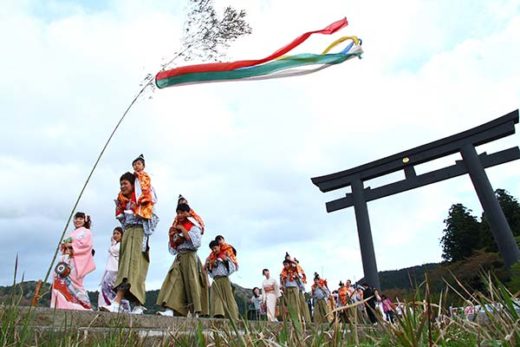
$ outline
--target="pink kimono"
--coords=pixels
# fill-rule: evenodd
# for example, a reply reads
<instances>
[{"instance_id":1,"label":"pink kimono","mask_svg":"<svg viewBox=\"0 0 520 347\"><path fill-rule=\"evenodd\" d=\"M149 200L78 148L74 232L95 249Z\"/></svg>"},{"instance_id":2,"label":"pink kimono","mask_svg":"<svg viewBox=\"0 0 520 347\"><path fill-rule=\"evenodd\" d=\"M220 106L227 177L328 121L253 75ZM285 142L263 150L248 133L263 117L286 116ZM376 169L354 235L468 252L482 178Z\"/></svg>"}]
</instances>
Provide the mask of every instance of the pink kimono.
<instances>
[{"instance_id":1,"label":"pink kimono","mask_svg":"<svg viewBox=\"0 0 520 347\"><path fill-rule=\"evenodd\" d=\"M65 254L62 255L61 261L69 265L71 272L65 277L55 274L52 288L51 303L51 308L63 309L86 310L92 310L92 308L87 292L83 285L84 277L95 269L92 252L92 235L90 230L83 227L80 227L72 232L69 239L72 246L73 252L72 256Z\"/></svg>"}]
</instances>

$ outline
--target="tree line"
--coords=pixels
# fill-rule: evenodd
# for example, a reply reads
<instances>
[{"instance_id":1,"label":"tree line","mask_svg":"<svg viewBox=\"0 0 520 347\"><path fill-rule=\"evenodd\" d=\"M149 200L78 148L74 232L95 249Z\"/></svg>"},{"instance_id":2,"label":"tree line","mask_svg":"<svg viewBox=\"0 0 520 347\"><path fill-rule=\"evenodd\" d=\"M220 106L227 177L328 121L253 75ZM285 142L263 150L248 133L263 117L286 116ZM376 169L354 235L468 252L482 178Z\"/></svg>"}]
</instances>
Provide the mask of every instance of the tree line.
<instances>
[{"instance_id":1,"label":"tree line","mask_svg":"<svg viewBox=\"0 0 520 347\"><path fill-rule=\"evenodd\" d=\"M442 248L442 259L448 262L455 262L467 259L479 252L498 252L497 246L484 213L480 216L480 220L474 215L472 210L460 203L451 205L448 213L448 217L444 220L445 226L442 237L440 241ZM517 199L512 196L505 189L496 189L495 194L510 226L517 243L520 243L520 205Z\"/></svg>"}]
</instances>

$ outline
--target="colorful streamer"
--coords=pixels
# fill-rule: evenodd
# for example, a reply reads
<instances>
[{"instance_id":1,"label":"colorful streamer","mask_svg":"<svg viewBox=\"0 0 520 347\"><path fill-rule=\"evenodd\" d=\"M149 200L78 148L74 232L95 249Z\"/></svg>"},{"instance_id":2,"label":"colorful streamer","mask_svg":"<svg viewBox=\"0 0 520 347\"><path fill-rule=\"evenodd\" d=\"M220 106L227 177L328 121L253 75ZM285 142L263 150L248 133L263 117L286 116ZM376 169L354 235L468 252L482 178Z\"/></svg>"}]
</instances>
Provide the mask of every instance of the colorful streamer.
<instances>
[{"instance_id":1,"label":"colorful streamer","mask_svg":"<svg viewBox=\"0 0 520 347\"><path fill-rule=\"evenodd\" d=\"M288 44L265 58L253 60L242 60L238 61L189 65L159 72L155 80L158 88L198 83L234 80L252 80L287 77L312 73L334 65L339 64L354 57L360 57L362 53L361 42L356 36L343 36L332 43L320 54L303 53L290 56L282 56L301 44L313 34L331 35L349 24L345 18L330 25L323 29L304 33ZM329 53L332 49L345 41L349 42L340 53ZM309 65L319 65L313 69L297 69Z\"/></svg>"}]
</instances>

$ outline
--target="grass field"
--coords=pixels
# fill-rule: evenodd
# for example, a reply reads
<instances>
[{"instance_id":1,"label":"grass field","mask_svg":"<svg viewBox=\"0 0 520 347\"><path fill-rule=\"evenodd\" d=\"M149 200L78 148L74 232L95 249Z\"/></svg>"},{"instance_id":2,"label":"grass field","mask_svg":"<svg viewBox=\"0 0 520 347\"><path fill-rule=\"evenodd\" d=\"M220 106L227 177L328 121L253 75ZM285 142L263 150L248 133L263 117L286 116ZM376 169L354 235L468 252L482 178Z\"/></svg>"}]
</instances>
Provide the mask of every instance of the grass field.
<instances>
[{"instance_id":1,"label":"grass field","mask_svg":"<svg viewBox=\"0 0 520 347\"><path fill-rule=\"evenodd\" d=\"M3 304L0 310L0 346L142 346L146 345L165 346L393 346L520 346L520 309L516 297L501 283L488 274L482 276L487 286L486 293L477 292L473 293L462 286L447 285L438 302L430 302L429 288L427 281L420 285L413 300L406 302L402 317L394 325L381 321L375 326L360 324L344 324L334 323L318 326L311 324L306 326L299 321L293 311L285 322L273 324L259 322L235 321L221 321L216 327L206 324L202 318L190 329L176 329L175 324L163 335L152 339L144 337L135 329L130 329L123 323L105 327L102 334L87 334L89 327L81 329L72 325L57 329L35 329L34 316L27 308L23 309L19 304L24 293L14 291L9 302ZM448 292L456 293L470 305L477 307L477 313L468 317L461 315L449 315L449 309L443 301ZM352 317L354 322L358 318ZM352 308L351 312L358 311Z\"/></svg>"}]
</instances>

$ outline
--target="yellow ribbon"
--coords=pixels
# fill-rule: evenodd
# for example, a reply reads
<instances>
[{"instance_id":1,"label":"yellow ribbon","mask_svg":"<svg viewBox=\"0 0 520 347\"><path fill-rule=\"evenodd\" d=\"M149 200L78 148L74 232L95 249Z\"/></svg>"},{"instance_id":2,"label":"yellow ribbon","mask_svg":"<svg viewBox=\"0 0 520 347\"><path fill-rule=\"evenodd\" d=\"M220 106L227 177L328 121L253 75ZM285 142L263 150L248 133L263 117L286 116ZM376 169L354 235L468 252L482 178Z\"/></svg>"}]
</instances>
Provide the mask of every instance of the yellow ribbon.
<instances>
[{"instance_id":1,"label":"yellow ribbon","mask_svg":"<svg viewBox=\"0 0 520 347\"><path fill-rule=\"evenodd\" d=\"M322 53L322 54L326 54L333 48L339 44L343 42L348 40L352 40L356 46L360 44L360 41L358 37L356 36L344 36L340 38L331 43Z\"/></svg>"},{"instance_id":2,"label":"yellow ribbon","mask_svg":"<svg viewBox=\"0 0 520 347\"><path fill-rule=\"evenodd\" d=\"M331 49L332 49L341 43L348 40L352 40L353 41L355 45L360 45L360 41L361 42L357 36L344 36L339 38L327 46L327 48L320 54L325 54L329 53ZM290 57L290 55L283 55L274 60L276 60L287 59L285 58Z\"/></svg>"}]
</instances>

